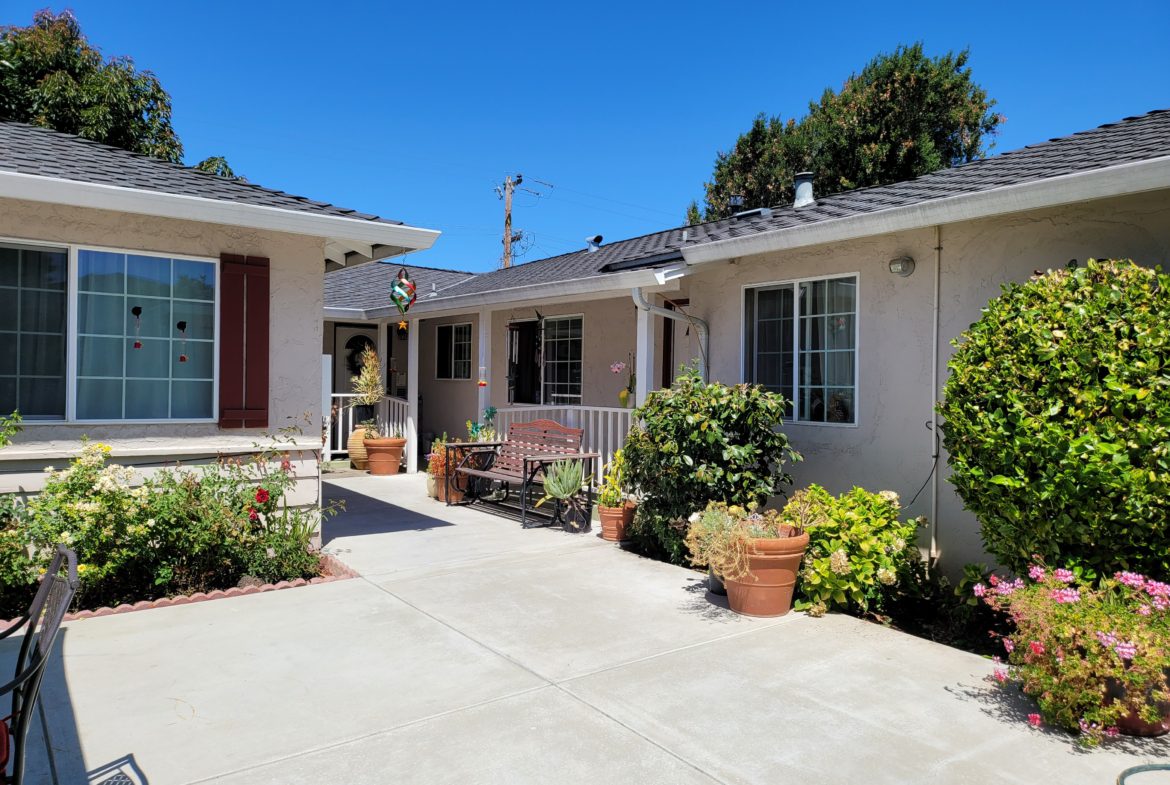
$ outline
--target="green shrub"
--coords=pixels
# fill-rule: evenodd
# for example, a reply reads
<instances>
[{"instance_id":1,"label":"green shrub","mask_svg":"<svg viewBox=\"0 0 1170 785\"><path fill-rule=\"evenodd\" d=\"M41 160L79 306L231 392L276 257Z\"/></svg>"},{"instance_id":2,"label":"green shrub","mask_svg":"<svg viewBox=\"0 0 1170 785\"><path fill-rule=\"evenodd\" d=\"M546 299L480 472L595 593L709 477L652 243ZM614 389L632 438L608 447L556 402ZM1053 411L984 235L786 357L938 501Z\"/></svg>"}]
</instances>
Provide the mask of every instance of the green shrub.
<instances>
[{"instance_id":1,"label":"green shrub","mask_svg":"<svg viewBox=\"0 0 1170 785\"><path fill-rule=\"evenodd\" d=\"M633 413L637 423L628 436L623 452L629 484L642 495L631 534L644 550L677 563L685 563L687 552L684 542L688 517L714 500L744 507L763 503L792 481L783 468L786 461L800 460L782 431L785 398L756 385L705 384L693 368L679 375L670 389L650 392L645 403Z\"/></svg>"},{"instance_id":2,"label":"green shrub","mask_svg":"<svg viewBox=\"0 0 1170 785\"><path fill-rule=\"evenodd\" d=\"M1009 284L957 341L941 408L952 483L967 508L979 518L985 547L1004 565L1021 573L1036 556L1047 562L1078 567L1088 575L1130 570L1165 579L1170 573L1170 329L1170 276L1123 261L1089 261L1084 268L1051 272L1023 284Z\"/></svg>"},{"instance_id":3,"label":"green shrub","mask_svg":"<svg viewBox=\"0 0 1170 785\"><path fill-rule=\"evenodd\" d=\"M923 523L922 519L900 521L900 505L897 494L891 491L872 493L858 487L835 497L820 486L812 485L793 494L782 513L784 519L803 527L811 539L802 565L797 608L818 616L830 610L860 613L877 610L904 584L908 583L921 557L914 541L917 527Z\"/></svg>"},{"instance_id":4,"label":"green shrub","mask_svg":"<svg viewBox=\"0 0 1170 785\"><path fill-rule=\"evenodd\" d=\"M0 508L0 614L15 615L25 609L35 590L36 578L51 559L56 543L65 543L77 552L82 586L76 603L81 607L94 607L235 586L246 574L267 582L319 575L319 556L310 546L323 512L286 506L287 496L297 482L278 450L263 450L249 460L229 459L207 466L158 471L140 483L134 469L106 463L110 448L99 443L86 443L80 456L63 470L47 470L44 490L23 505L9 496Z\"/></svg>"}]
</instances>

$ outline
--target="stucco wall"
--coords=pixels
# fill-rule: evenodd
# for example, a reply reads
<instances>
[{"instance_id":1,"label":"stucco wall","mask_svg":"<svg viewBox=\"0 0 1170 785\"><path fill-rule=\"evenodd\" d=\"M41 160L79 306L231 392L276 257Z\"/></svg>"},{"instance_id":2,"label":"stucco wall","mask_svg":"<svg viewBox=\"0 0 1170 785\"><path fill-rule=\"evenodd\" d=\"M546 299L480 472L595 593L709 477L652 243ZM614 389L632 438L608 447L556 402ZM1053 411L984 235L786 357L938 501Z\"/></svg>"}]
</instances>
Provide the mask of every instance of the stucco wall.
<instances>
[{"instance_id":1,"label":"stucco wall","mask_svg":"<svg viewBox=\"0 0 1170 785\"><path fill-rule=\"evenodd\" d=\"M872 490L893 489L907 502L930 475L932 436L923 424L932 418L934 392L930 377L935 230L927 229L754 257L703 268L688 281L692 312L711 323L711 365L713 378L733 383L742 380L742 287L803 277L847 273L859 273L859 371L856 427L789 423L785 428L806 460L791 469L798 487L814 481L838 492L857 484ZM1130 257L1147 264L1166 264L1170 251L1170 191L1153 194L942 227L939 382L945 381L945 364L952 351L948 343L976 319L1003 282L1025 280L1035 269L1062 266L1071 258ZM938 551L945 569L954 573L966 562L985 560L976 523L944 480L939 484ZM889 259L911 255L918 265L914 275L904 279L887 272ZM929 514L929 484L907 514ZM945 453L938 463L945 478Z\"/></svg>"},{"instance_id":2,"label":"stucco wall","mask_svg":"<svg viewBox=\"0 0 1170 785\"><path fill-rule=\"evenodd\" d=\"M454 440L467 438L466 420L477 420L478 380L478 348L479 334L478 313L421 320L421 331L418 338L419 353L418 374L418 386L420 401L420 434L424 437L441 435L444 431ZM441 325L470 322L471 326L471 380L450 380L437 378L437 327ZM424 441L424 449L430 448Z\"/></svg>"},{"instance_id":3,"label":"stucco wall","mask_svg":"<svg viewBox=\"0 0 1170 785\"><path fill-rule=\"evenodd\" d=\"M0 201L0 237L4 238L218 258L221 252L260 256L271 259L270 374L270 427L274 429L299 421L306 428L302 442L308 448L319 448L320 398L320 362L317 348L322 346L323 268L323 240L314 238L193 222L5 199ZM221 430L214 424L95 425L54 423L28 423L13 445L0 452L0 492L19 485L33 491L37 487L35 470L44 463L61 464L76 448L83 435L112 444L119 462L152 464L180 457L193 463L221 452L248 451L261 435L261 431ZM309 477L316 478L316 459L301 464ZM311 423L301 421L306 413Z\"/></svg>"}]
</instances>

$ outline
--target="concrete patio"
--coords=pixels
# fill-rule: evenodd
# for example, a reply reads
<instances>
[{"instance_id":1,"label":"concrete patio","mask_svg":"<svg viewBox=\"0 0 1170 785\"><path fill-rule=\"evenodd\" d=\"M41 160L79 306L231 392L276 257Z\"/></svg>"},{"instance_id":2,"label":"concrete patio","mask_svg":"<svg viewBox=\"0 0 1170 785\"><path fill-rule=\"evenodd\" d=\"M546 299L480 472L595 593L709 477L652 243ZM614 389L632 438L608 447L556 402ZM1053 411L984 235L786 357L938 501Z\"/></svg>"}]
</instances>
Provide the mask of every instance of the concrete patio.
<instances>
[{"instance_id":1,"label":"concrete patio","mask_svg":"<svg viewBox=\"0 0 1170 785\"><path fill-rule=\"evenodd\" d=\"M53 756L47 761L36 733L30 783L343 783L347 785L394 783L663 783L1111 783L1127 765L1170 759L1170 741L1124 741L1086 753L1065 733L1030 728L1023 719L1032 708L1020 696L988 687L989 661L843 616L765 620L741 618L710 602L697 573L634 556L592 536L531 529L475 510L445 507L424 497L422 475L390 478L350 477L328 484L330 494L347 499L348 511L325 528L326 548L361 573L362 578L296 589L69 623L46 679L43 704ZM1133 783L1166 782L1153 773Z\"/></svg>"}]
</instances>

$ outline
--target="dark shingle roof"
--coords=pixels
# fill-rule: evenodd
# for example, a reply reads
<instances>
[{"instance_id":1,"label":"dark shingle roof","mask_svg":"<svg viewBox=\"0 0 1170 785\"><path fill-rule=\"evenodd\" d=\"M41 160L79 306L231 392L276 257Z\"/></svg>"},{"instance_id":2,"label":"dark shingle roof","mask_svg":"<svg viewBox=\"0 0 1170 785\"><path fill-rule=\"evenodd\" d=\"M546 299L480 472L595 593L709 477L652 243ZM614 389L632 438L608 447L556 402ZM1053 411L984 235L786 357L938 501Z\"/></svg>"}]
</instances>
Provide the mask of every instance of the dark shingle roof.
<instances>
[{"instance_id":1,"label":"dark shingle roof","mask_svg":"<svg viewBox=\"0 0 1170 785\"><path fill-rule=\"evenodd\" d=\"M937 172L913 180L819 197L814 205L798 209L790 205L773 207L770 218L758 215L681 227L606 244L594 253L582 250L473 276L443 291L440 298L599 276L624 268L652 267L663 264L681 248L683 231L688 232L687 246L765 232L895 208L1170 155L1170 110L1158 110L1142 115Z\"/></svg>"},{"instance_id":2,"label":"dark shingle roof","mask_svg":"<svg viewBox=\"0 0 1170 785\"><path fill-rule=\"evenodd\" d=\"M309 213L394 224L402 223L244 182L220 177L72 135L15 122L0 122L0 170L24 174L188 196Z\"/></svg>"},{"instance_id":3,"label":"dark shingle roof","mask_svg":"<svg viewBox=\"0 0 1170 785\"><path fill-rule=\"evenodd\" d=\"M327 273L324 279L324 300L326 308L357 308L365 310L386 307L391 304L389 297L391 285L401 267L406 267L410 279L415 283L420 302L425 300L432 291L440 292L461 281L473 277L473 273L409 265L387 264L375 262L340 269Z\"/></svg>"}]
</instances>

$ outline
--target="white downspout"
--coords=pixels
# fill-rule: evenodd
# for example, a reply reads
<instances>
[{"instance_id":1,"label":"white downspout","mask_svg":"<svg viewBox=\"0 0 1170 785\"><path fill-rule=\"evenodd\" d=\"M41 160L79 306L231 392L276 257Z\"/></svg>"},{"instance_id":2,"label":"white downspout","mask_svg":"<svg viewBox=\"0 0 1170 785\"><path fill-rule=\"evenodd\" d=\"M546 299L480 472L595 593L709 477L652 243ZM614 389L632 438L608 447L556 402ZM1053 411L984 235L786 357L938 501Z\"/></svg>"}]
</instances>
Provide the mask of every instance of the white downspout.
<instances>
[{"instance_id":1,"label":"white downspout","mask_svg":"<svg viewBox=\"0 0 1170 785\"><path fill-rule=\"evenodd\" d=\"M931 423L932 489L930 515L931 537L929 559L929 564L932 570L939 554L938 543L939 472L940 448L939 425L937 410L939 382L938 376L940 327L940 300L942 255L941 234L941 226L935 225L935 247L936 255L934 272L932 322L931 395Z\"/></svg>"},{"instance_id":2,"label":"white downspout","mask_svg":"<svg viewBox=\"0 0 1170 785\"><path fill-rule=\"evenodd\" d=\"M699 368L700 374L704 382L708 382L708 365L709 327L706 321L697 317L687 316L679 312L654 305L647 301L642 292L641 288L631 288L631 296L636 306L640 309L675 321L684 322L695 327L700 349Z\"/></svg>"}]
</instances>

